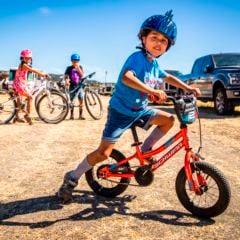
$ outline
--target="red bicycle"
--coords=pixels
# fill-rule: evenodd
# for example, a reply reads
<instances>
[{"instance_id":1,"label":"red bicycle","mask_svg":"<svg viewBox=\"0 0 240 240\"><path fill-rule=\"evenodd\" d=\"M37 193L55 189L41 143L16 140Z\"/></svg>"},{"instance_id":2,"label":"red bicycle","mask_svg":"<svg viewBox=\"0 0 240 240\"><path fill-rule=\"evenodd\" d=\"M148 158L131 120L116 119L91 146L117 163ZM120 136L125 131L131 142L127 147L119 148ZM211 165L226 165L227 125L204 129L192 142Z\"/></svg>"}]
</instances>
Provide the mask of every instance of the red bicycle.
<instances>
[{"instance_id":1,"label":"red bicycle","mask_svg":"<svg viewBox=\"0 0 240 240\"><path fill-rule=\"evenodd\" d=\"M140 146L142 144L139 140L136 129L137 126L141 126L144 122L140 119L131 127L134 143L131 145L136 148L136 152L132 156L126 157L118 150L113 149L109 159L96 165L86 173L86 179L89 185L96 194L107 197L114 197L124 192L129 185L134 186L147 186L151 184L154 178L154 172L181 149L184 148L186 152L184 160L184 165L176 176L175 187L178 198L183 206L194 215L201 217L209 218L217 216L225 211L229 204L231 196L230 186L226 178L221 171L214 166L204 161L199 153L201 149L201 126L195 96L182 96L178 99L171 97L168 98L173 102L175 111L180 124L180 131L161 146L146 153L142 152ZM195 154L189 144L188 131L187 125L194 122L197 118L199 119L200 139L200 146L198 152ZM168 151L161 157L149 164L146 160L164 151ZM131 167L130 162L134 159L138 159L140 165ZM130 184L131 178L134 178L138 184ZM165 150L170 148L170 151Z\"/></svg>"}]
</instances>

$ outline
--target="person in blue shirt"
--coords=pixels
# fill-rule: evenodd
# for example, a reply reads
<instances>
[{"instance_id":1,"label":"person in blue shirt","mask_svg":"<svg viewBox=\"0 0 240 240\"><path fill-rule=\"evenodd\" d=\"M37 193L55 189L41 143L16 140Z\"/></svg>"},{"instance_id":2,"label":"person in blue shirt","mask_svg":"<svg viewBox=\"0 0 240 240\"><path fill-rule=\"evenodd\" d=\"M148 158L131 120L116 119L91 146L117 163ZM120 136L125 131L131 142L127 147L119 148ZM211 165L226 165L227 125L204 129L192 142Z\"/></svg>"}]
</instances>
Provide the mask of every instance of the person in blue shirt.
<instances>
[{"instance_id":1,"label":"person in blue shirt","mask_svg":"<svg viewBox=\"0 0 240 240\"><path fill-rule=\"evenodd\" d=\"M171 46L175 44L177 33L177 28L175 23L172 19L172 10L163 15L155 15L148 18L143 22L138 35L141 45L140 50L130 55L124 64L120 73L113 95L110 100L109 105L107 121L103 131L101 143L97 149L86 156L75 169L66 173L62 184L57 194L60 200L67 203L72 197L73 189L77 186L79 178L96 164L107 159L110 155L115 144L123 133L125 131L130 128L133 123L140 118L144 120L144 129L148 129L153 125L157 125L145 140L141 148L143 152L151 150L154 145L163 135L167 133L174 123L174 118L172 114L156 109L148 108L148 95L152 95L157 99L159 103L167 101L167 97L164 91L154 88L162 79L173 86L192 92L197 96L201 94L199 89L187 85L174 76L161 70L156 59L169 50Z\"/></svg>"}]
</instances>

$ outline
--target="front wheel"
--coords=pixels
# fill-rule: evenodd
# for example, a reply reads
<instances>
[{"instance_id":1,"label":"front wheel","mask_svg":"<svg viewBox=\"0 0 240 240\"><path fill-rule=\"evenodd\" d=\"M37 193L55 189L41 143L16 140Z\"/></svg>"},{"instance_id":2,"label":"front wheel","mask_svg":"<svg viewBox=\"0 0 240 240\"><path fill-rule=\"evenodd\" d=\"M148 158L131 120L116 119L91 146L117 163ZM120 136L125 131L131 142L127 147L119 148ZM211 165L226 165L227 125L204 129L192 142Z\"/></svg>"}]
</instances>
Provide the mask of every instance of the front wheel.
<instances>
[{"instance_id":1,"label":"front wheel","mask_svg":"<svg viewBox=\"0 0 240 240\"><path fill-rule=\"evenodd\" d=\"M95 193L102 196L107 197L114 197L121 194L122 193L127 189L128 185L130 182L130 178L125 178L117 177L104 179L104 178L100 176L99 171L101 169L106 166L109 166L118 162L119 162L125 158L125 156L120 152L115 149L114 148L110 156L107 160L96 165L85 174L86 178L88 184ZM128 162L122 165L121 166L121 167L126 169L126 171L130 171L130 166Z\"/></svg>"},{"instance_id":2,"label":"front wheel","mask_svg":"<svg viewBox=\"0 0 240 240\"><path fill-rule=\"evenodd\" d=\"M204 162L196 162L191 164L193 178L199 185L200 192L196 193L194 191L190 191L186 176L184 166L180 171L177 176L175 186L178 198L184 207L194 215L201 217L208 218L214 217L224 212L228 206L230 201L231 196L230 185L225 177L222 172L212 165L208 163Z\"/></svg>"},{"instance_id":3,"label":"front wheel","mask_svg":"<svg viewBox=\"0 0 240 240\"><path fill-rule=\"evenodd\" d=\"M69 106L67 101L65 97L61 94L57 92L50 92L50 94L46 94L42 96L39 100L37 104L37 109L36 109L40 119L45 122L54 124L59 123L65 119L67 115L69 110Z\"/></svg>"},{"instance_id":4,"label":"front wheel","mask_svg":"<svg viewBox=\"0 0 240 240\"><path fill-rule=\"evenodd\" d=\"M13 97L12 94L5 90L1 90L0 93L0 124L6 124L10 122L12 120L16 113L16 102Z\"/></svg>"},{"instance_id":5,"label":"front wheel","mask_svg":"<svg viewBox=\"0 0 240 240\"><path fill-rule=\"evenodd\" d=\"M84 102L87 110L90 115L93 119L98 120L102 118L103 114L103 108L101 100L99 96L96 92L90 90L86 90L85 93L84 98Z\"/></svg>"}]
</instances>

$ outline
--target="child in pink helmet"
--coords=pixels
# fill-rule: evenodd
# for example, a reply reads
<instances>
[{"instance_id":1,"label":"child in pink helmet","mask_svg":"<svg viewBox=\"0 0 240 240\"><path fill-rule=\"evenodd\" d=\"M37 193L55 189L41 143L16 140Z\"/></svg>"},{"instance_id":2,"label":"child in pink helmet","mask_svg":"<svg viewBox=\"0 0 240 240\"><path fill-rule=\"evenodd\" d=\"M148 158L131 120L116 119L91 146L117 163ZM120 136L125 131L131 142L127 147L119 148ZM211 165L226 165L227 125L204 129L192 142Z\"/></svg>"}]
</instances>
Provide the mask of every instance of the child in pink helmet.
<instances>
[{"instance_id":1,"label":"child in pink helmet","mask_svg":"<svg viewBox=\"0 0 240 240\"><path fill-rule=\"evenodd\" d=\"M48 76L47 74L39 71L39 70L32 68L31 64L32 62L32 54L31 50L27 49L21 51L20 56L21 63L20 63L16 72L15 77L13 83L13 87L15 91L15 94L18 96L17 101L17 111L15 119L14 117L14 122L24 122L24 120L20 118L19 117L19 112L21 104L21 97L26 97L27 99L27 110L25 115L24 116L25 119L31 126L32 122L30 115L31 111L32 99L33 99L32 94L27 84L27 78L28 72L36 73L37 75L42 76Z\"/></svg>"}]
</instances>

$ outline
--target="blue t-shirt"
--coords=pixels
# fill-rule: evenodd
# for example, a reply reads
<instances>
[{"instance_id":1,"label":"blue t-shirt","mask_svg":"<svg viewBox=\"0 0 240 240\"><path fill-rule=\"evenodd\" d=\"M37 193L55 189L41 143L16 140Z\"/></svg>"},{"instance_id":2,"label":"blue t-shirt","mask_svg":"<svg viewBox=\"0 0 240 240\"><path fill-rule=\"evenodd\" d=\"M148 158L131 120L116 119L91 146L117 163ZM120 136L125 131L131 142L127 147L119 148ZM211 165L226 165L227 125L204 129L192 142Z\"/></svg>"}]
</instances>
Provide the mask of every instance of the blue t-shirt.
<instances>
[{"instance_id":1,"label":"blue t-shirt","mask_svg":"<svg viewBox=\"0 0 240 240\"><path fill-rule=\"evenodd\" d=\"M140 115L145 112L148 104L147 96L148 94L135 89L128 86L123 83L122 80L123 73L128 70L133 72L136 77L141 81L149 86L153 88L157 85L162 84L162 78L167 77L167 73L159 69L158 61L154 60L152 62L148 61L147 57L141 50L132 54L127 60L123 66L118 78L113 95L110 101L110 106L116 110L121 113L129 116L136 117Z\"/></svg>"}]
</instances>

